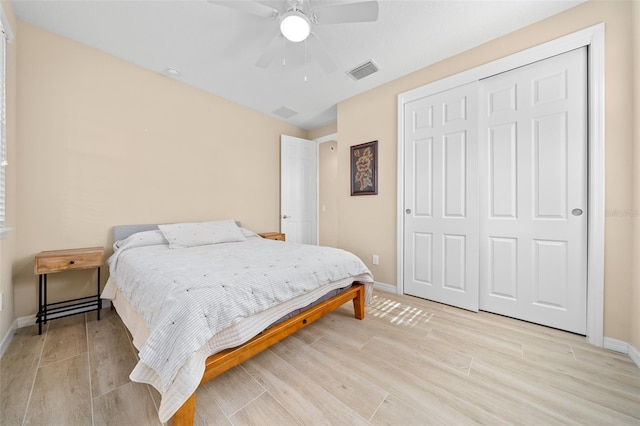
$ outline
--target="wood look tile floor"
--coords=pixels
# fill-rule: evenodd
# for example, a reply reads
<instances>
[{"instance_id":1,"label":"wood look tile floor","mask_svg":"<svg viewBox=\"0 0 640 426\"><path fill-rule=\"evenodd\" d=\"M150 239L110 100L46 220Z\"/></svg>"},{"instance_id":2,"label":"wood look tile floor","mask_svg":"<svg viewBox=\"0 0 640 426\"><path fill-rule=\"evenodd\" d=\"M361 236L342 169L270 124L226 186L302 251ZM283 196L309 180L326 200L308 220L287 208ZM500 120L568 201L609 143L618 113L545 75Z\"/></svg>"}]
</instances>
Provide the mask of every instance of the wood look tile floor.
<instances>
[{"instance_id":1,"label":"wood look tile floor","mask_svg":"<svg viewBox=\"0 0 640 426\"><path fill-rule=\"evenodd\" d=\"M197 396L196 425L334 425L523 424L640 425L640 369L625 355L591 346L580 336L487 313L474 313L411 297L377 292L363 322L354 319L350 303L198 389ZM148 385L131 382L127 377L138 359L128 333L115 312L104 309L101 322L92 313L50 322L39 337L35 326L18 330L0 363L0 425L157 425L158 393Z\"/></svg>"}]
</instances>

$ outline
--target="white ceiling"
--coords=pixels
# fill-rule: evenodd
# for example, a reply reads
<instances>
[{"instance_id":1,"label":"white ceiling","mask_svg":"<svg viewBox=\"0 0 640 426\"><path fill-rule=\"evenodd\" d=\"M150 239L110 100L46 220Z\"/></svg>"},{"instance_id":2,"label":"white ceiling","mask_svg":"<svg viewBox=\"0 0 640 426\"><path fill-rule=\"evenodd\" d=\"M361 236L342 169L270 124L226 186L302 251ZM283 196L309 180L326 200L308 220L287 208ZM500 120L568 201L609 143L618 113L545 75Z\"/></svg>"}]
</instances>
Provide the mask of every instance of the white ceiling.
<instances>
[{"instance_id":1,"label":"white ceiling","mask_svg":"<svg viewBox=\"0 0 640 426\"><path fill-rule=\"evenodd\" d=\"M325 46L337 66L337 71L325 75L310 51L305 65L304 43L288 43L274 62L266 69L256 67L256 61L278 32L279 22L254 16L204 0L108 0L104 1L82 0L12 0L12 6L18 18L162 74L168 68L175 68L183 74L178 79L185 83L275 117L304 129L312 129L336 121L337 103L355 95L577 5L585 0L503 0L499 1L421 0L380 0L378 22L314 26L313 31ZM379 66L380 71L356 82L345 72L370 59ZM338 3L358 2L357 0L310 0L311 8ZM283 106L298 113L285 120L273 112ZM278 0L260 2L282 10L286 2Z\"/></svg>"}]
</instances>

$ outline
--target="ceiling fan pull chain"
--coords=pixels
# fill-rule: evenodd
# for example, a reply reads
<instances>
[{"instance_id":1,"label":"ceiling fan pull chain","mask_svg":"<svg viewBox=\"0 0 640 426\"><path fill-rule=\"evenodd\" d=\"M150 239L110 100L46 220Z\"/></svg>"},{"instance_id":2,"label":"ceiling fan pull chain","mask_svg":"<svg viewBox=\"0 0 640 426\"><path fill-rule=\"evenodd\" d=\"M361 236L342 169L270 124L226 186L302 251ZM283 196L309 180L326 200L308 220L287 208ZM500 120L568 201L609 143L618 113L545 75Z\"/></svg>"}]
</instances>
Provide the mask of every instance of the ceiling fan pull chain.
<instances>
[{"instance_id":1,"label":"ceiling fan pull chain","mask_svg":"<svg viewBox=\"0 0 640 426\"><path fill-rule=\"evenodd\" d=\"M307 72L307 41L305 38L304 43L304 73L305 73L304 77L304 81L305 83L308 82L307 75L306 70Z\"/></svg>"}]
</instances>

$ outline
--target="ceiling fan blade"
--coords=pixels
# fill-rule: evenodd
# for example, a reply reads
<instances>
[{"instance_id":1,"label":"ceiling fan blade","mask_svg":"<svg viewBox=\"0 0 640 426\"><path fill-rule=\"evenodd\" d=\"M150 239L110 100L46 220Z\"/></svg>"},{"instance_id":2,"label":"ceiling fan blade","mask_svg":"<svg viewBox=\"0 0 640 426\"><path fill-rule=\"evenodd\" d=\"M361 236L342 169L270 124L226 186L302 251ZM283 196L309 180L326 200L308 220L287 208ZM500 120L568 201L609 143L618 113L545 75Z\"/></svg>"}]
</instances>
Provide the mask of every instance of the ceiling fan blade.
<instances>
[{"instance_id":1,"label":"ceiling fan blade","mask_svg":"<svg viewBox=\"0 0 640 426\"><path fill-rule=\"evenodd\" d=\"M282 46L283 37L281 33L278 33L270 42L264 50L263 54L257 59L256 66L262 68L267 68L273 61L276 55Z\"/></svg>"},{"instance_id":2,"label":"ceiling fan blade","mask_svg":"<svg viewBox=\"0 0 640 426\"><path fill-rule=\"evenodd\" d=\"M277 10L263 4L254 1L246 0L207 0L211 3L234 9L253 15L266 18L275 18L280 14Z\"/></svg>"},{"instance_id":3,"label":"ceiling fan blade","mask_svg":"<svg viewBox=\"0 0 640 426\"><path fill-rule=\"evenodd\" d=\"M311 33L307 40L309 46L312 50L311 52L313 56L318 62L320 66L327 75L337 70L337 66L331 57L323 43L321 41L315 34Z\"/></svg>"},{"instance_id":4,"label":"ceiling fan blade","mask_svg":"<svg viewBox=\"0 0 640 426\"><path fill-rule=\"evenodd\" d=\"M378 18L379 8L378 1L365 1L365 2L342 4L322 7L315 10L312 14L312 21L318 25L363 22L375 22Z\"/></svg>"}]
</instances>

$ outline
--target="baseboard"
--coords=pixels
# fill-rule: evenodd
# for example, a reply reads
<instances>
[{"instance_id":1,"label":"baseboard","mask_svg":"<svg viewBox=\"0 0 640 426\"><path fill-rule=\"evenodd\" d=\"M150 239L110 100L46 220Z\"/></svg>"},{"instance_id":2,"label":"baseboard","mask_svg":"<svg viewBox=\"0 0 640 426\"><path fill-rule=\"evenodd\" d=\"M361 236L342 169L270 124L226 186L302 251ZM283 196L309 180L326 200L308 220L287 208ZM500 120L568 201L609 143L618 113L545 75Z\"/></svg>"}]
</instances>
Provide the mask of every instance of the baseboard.
<instances>
[{"instance_id":1,"label":"baseboard","mask_svg":"<svg viewBox=\"0 0 640 426\"><path fill-rule=\"evenodd\" d=\"M16 320L17 322L17 328L21 328L29 326L36 324L36 318L35 314L27 316L20 317ZM81 307L70 311L66 312L67 315L80 313L85 312L90 312L96 309L92 307L86 308ZM111 301L108 299L102 299L102 308L111 308ZM47 317L52 320L62 316L59 314Z\"/></svg>"},{"instance_id":2,"label":"baseboard","mask_svg":"<svg viewBox=\"0 0 640 426\"><path fill-rule=\"evenodd\" d=\"M25 316L17 318L16 323L17 321L17 328L22 328L27 327L31 325L36 324L36 320L35 315L27 315L29 316Z\"/></svg>"},{"instance_id":3,"label":"baseboard","mask_svg":"<svg viewBox=\"0 0 640 426\"><path fill-rule=\"evenodd\" d=\"M374 289L386 292L391 293L397 294L397 287L393 285L383 283L379 282L374 282Z\"/></svg>"},{"instance_id":4,"label":"baseboard","mask_svg":"<svg viewBox=\"0 0 640 426\"><path fill-rule=\"evenodd\" d=\"M629 350L629 345L627 342L612 338L604 337L603 342L603 347L606 349L625 354L628 354Z\"/></svg>"},{"instance_id":5,"label":"baseboard","mask_svg":"<svg viewBox=\"0 0 640 426\"><path fill-rule=\"evenodd\" d=\"M633 346L629 344L629 354L628 352L629 357L633 360L636 365L640 368L640 351Z\"/></svg>"},{"instance_id":6,"label":"baseboard","mask_svg":"<svg viewBox=\"0 0 640 426\"><path fill-rule=\"evenodd\" d=\"M0 359L3 356L7 348L8 348L17 329L17 320L15 320L10 327L0 343Z\"/></svg>"},{"instance_id":7,"label":"baseboard","mask_svg":"<svg viewBox=\"0 0 640 426\"><path fill-rule=\"evenodd\" d=\"M603 344L603 348L607 349L628 355L632 359L636 365L640 368L640 352L632 345L627 342L607 337L604 337Z\"/></svg>"}]
</instances>

